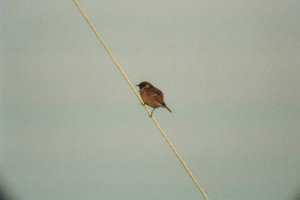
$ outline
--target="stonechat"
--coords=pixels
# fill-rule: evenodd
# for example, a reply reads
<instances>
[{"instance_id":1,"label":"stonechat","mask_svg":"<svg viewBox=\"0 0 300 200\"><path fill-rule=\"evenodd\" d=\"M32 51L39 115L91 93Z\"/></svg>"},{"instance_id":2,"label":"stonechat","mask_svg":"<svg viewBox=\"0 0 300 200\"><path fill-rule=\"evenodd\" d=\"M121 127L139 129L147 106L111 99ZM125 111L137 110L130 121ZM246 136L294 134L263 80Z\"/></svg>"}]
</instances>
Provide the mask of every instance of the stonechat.
<instances>
[{"instance_id":1,"label":"stonechat","mask_svg":"<svg viewBox=\"0 0 300 200\"><path fill-rule=\"evenodd\" d=\"M158 88L154 87L151 83L144 81L136 85L139 87L140 91L139 90L142 99L144 103L145 106L145 104L153 108L152 113L151 111L150 117L152 117L152 115L155 109L161 107L165 108L170 112L172 112L165 103L164 101L164 97L163 92L161 92Z\"/></svg>"}]
</instances>

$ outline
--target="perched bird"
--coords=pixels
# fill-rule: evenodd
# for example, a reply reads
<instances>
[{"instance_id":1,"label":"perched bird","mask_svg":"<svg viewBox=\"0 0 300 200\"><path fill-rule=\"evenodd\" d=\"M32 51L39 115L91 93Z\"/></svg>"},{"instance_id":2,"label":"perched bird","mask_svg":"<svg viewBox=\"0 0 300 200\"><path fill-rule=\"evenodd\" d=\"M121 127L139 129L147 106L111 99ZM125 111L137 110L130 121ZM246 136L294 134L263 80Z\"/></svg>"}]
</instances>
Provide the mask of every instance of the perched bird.
<instances>
[{"instance_id":1,"label":"perched bird","mask_svg":"<svg viewBox=\"0 0 300 200\"><path fill-rule=\"evenodd\" d=\"M144 81L136 85L139 87L140 91L141 97L145 104L153 108L152 113L151 111L150 117L152 117L152 115L155 109L161 107L165 108L170 112L172 112L167 106L164 101L164 97L162 92L157 88L152 85L151 83Z\"/></svg>"}]
</instances>

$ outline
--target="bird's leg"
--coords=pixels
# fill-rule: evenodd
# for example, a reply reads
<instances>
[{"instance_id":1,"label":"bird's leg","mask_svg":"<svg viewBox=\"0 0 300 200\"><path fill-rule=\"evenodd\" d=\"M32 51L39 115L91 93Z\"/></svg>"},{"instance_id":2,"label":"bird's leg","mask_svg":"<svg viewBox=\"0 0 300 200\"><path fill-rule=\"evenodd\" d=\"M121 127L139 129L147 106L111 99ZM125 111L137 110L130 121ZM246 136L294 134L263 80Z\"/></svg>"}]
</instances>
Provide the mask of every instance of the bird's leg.
<instances>
[{"instance_id":1,"label":"bird's leg","mask_svg":"<svg viewBox=\"0 0 300 200\"><path fill-rule=\"evenodd\" d=\"M150 115L151 118L153 115L153 113L155 109L154 107Z\"/></svg>"}]
</instances>

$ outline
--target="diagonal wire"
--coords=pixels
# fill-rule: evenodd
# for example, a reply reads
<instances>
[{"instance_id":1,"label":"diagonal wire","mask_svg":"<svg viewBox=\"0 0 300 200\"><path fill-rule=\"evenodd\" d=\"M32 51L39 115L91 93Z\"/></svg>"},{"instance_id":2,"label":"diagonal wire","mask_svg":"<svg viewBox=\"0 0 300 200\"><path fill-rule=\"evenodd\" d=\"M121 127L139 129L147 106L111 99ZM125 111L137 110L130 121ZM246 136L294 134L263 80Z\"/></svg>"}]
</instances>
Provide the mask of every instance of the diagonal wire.
<instances>
[{"instance_id":1,"label":"diagonal wire","mask_svg":"<svg viewBox=\"0 0 300 200\"><path fill-rule=\"evenodd\" d=\"M141 103L143 105L143 101L140 96L134 85L130 80L126 74L124 70L113 55L110 49L100 34L96 29L92 22L87 15L78 1L79 0L72 0L80 13L94 33L101 44L109 56L114 65L116 66L119 71L126 80L129 86L136 96ZM150 117L154 123L169 146L175 155L176 157L192 180L198 190L202 195L205 200L208 200L208 197L202 186L200 184L187 165L180 154L177 150L173 143L168 136L164 130L163 130L158 122L154 116ZM150 115L151 112L149 111L145 105L143 106L146 112Z\"/></svg>"}]
</instances>

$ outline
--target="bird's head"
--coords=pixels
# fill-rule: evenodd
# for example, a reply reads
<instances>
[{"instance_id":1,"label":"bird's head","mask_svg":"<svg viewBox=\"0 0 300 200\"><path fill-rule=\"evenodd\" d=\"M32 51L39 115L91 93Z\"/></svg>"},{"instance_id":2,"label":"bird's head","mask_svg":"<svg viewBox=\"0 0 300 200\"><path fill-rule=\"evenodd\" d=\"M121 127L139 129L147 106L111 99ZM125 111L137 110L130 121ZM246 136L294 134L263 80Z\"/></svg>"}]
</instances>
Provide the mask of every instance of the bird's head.
<instances>
[{"instance_id":1,"label":"bird's head","mask_svg":"<svg viewBox=\"0 0 300 200\"><path fill-rule=\"evenodd\" d=\"M140 83L136 86L138 86L140 90L144 88L150 88L154 86L150 83L146 81L144 81Z\"/></svg>"}]
</instances>

